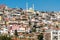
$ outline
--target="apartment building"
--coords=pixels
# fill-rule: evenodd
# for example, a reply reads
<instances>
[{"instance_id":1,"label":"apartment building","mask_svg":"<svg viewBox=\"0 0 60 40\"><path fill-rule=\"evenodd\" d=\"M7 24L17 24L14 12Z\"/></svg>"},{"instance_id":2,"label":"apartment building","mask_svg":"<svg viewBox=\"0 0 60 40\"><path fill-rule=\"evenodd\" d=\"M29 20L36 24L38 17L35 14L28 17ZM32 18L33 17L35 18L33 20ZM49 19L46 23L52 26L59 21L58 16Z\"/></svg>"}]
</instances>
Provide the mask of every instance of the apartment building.
<instances>
[{"instance_id":1,"label":"apartment building","mask_svg":"<svg viewBox=\"0 0 60 40\"><path fill-rule=\"evenodd\" d=\"M27 11L21 8L18 9L18 8L9 8L8 6L5 6L5 5L0 5L0 32L2 34L2 33L7 33L9 31L11 33L11 36L14 33L15 30L17 30L18 33L19 35L23 34L22 35L30 35L35 33L36 34L42 32L44 30L44 31L47 31L56 28L55 31L57 28L60 28L60 20L59 19L60 19L60 13L59 12L55 12L53 13L53 12L43 12L43 11L36 11L34 9L30 8ZM48 34L48 36L46 38L51 35L50 33L48 33L46 35ZM34 35L36 38L39 34L38 35ZM2 31L4 30L5 32ZM51 39L49 38L49 40ZM45 35L45 32L44 35ZM48 40L48 39L45 39ZM47 30L47 29L49 29ZM52 33L54 33L52 32ZM50 32L50 31L49 31ZM53 35L53 34L52 34ZM33 35L32 35L33 36ZM34 40L35 40L35 39Z\"/></svg>"}]
</instances>

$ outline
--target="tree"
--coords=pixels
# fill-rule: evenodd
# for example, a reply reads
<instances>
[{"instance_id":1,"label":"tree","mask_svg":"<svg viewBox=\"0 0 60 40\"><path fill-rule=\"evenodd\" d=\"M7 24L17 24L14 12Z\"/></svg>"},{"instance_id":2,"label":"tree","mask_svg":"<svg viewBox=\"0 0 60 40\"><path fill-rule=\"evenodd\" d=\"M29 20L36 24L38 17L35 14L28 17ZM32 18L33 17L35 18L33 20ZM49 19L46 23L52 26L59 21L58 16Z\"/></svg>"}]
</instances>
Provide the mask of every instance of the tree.
<instances>
[{"instance_id":1,"label":"tree","mask_svg":"<svg viewBox=\"0 0 60 40\"><path fill-rule=\"evenodd\" d=\"M17 31L16 29L14 34L17 38L18 34Z\"/></svg>"},{"instance_id":2,"label":"tree","mask_svg":"<svg viewBox=\"0 0 60 40\"><path fill-rule=\"evenodd\" d=\"M38 35L38 40L43 40L43 33L39 34L41 35Z\"/></svg>"},{"instance_id":3,"label":"tree","mask_svg":"<svg viewBox=\"0 0 60 40\"><path fill-rule=\"evenodd\" d=\"M0 35L0 40L12 40L10 36L8 38L8 35Z\"/></svg>"},{"instance_id":4,"label":"tree","mask_svg":"<svg viewBox=\"0 0 60 40\"><path fill-rule=\"evenodd\" d=\"M14 34L15 36L15 40L19 39L18 38L17 39L18 35L17 31L16 29Z\"/></svg>"},{"instance_id":5,"label":"tree","mask_svg":"<svg viewBox=\"0 0 60 40\"><path fill-rule=\"evenodd\" d=\"M41 11L41 13L46 13L43 11Z\"/></svg>"},{"instance_id":6,"label":"tree","mask_svg":"<svg viewBox=\"0 0 60 40\"><path fill-rule=\"evenodd\" d=\"M53 13L54 13L54 11L50 12Z\"/></svg>"},{"instance_id":7,"label":"tree","mask_svg":"<svg viewBox=\"0 0 60 40\"><path fill-rule=\"evenodd\" d=\"M36 28L32 28L32 32L36 32Z\"/></svg>"},{"instance_id":8,"label":"tree","mask_svg":"<svg viewBox=\"0 0 60 40\"><path fill-rule=\"evenodd\" d=\"M31 26L31 21L29 21L29 26Z\"/></svg>"}]
</instances>

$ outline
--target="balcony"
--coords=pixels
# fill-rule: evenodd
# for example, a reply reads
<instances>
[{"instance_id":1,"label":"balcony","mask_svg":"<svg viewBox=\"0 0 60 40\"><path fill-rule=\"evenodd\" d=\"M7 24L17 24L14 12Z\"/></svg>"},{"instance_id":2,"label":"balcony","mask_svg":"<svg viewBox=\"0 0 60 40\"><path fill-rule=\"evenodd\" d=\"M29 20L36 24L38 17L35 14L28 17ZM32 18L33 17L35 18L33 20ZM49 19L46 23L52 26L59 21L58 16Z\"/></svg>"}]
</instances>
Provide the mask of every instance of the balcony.
<instances>
[{"instance_id":1,"label":"balcony","mask_svg":"<svg viewBox=\"0 0 60 40\"><path fill-rule=\"evenodd\" d=\"M5 21L0 21L0 24L5 24Z\"/></svg>"},{"instance_id":2,"label":"balcony","mask_svg":"<svg viewBox=\"0 0 60 40\"><path fill-rule=\"evenodd\" d=\"M18 33L23 32L25 32L25 28L23 27L21 27L17 29L17 31ZM16 28L17 28L17 27L16 26Z\"/></svg>"},{"instance_id":3,"label":"balcony","mask_svg":"<svg viewBox=\"0 0 60 40\"><path fill-rule=\"evenodd\" d=\"M10 24L18 23L18 21L9 21Z\"/></svg>"},{"instance_id":4,"label":"balcony","mask_svg":"<svg viewBox=\"0 0 60 40\"><path fill-rule=\"evenodd\" d=\"M24 15L20 15L22 16L19 18L24 19L28 19L28 16Z\"/></svg>"},{"instance_id":5,"label":"balcony","mask_svg":"<svg viewBox=\"0 0 60 40\"><path fill-rule=\"evenodd\" d=\"M0 15L3 15L3 12L0 12Z\"/></svg>"}]
</instances>

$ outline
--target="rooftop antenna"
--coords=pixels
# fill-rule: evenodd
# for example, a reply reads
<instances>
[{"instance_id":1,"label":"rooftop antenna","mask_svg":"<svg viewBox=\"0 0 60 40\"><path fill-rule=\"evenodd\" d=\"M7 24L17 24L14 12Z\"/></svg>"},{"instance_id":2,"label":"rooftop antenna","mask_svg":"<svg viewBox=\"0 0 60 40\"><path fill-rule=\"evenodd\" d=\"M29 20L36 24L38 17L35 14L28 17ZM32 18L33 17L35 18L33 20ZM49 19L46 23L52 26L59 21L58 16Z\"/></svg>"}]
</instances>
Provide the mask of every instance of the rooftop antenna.
<instances>
[{"instance_id":1,"label":"rooftop antenna","mask_svg":"<svg viewBox=\"0 0 60 40\"><path fill-rule=\"evenodd\" d=\"M26 10L28 10L28 3L26 3Z\"/></svg>"}]
</instances>

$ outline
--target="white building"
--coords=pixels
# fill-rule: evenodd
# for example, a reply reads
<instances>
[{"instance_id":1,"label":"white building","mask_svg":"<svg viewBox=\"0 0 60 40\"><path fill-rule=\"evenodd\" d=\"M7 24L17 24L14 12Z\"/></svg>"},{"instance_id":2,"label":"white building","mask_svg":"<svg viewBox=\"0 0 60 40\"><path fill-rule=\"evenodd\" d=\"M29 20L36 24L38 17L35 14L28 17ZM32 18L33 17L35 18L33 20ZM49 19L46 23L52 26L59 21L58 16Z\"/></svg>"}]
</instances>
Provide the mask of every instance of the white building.
<instances>
[{"instance_id":1,"label":"white building","mask_svg":"<svg viewBox=\"0 0 60 40\"><path fill-rule=\"evenodd\" d=\"M60 30L51 30L47 32L44 34L44 40L60 40Z\"/></svg>"},{"instance_id":2,"label":"white building","mask_svg":"<svg viewBox=\"0 0 60 40\"><path fill-rule=\"evenodd\" d=\"M52 31L51 32L51 40L60 40L60 30L54 30Z\"/></svg>"}]
</instances>

